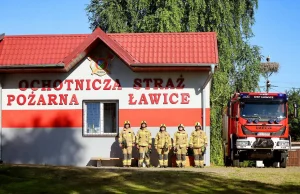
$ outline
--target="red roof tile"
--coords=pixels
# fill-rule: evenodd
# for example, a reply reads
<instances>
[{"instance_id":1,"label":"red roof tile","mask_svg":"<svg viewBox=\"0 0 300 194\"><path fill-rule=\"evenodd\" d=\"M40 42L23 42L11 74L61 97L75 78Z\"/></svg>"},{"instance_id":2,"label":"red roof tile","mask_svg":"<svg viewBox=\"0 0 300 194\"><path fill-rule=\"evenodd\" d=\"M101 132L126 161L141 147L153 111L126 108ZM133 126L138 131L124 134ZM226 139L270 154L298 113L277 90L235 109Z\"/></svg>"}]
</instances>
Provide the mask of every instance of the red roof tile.
<instances>
[{"instance_id":1,"label":"red roof tile","mask_svg":"<svg viewBox=\"0 0 300 194\"><path fill-rule=\"evenodd\" d=\"M108 34L111 38L121 45L120 46L140 62L138 63L153 64L162 64L166 63L168 64L179 63L188 64L192 63L203 64L214 64L218 63L218 56L216 34L213 32L208 32L204 33L137 33L115 34Z\"/></svg>"},{"instance_id":2,"label":"red roof tile","mask_svg":"<svg viewBox=\"0 0 300 194\"><path fill-rule=\"evenodd\" d=\"M4 39L0 41L0 66L34 65L59 64L63 64L67 66L78 61L78 57L83 57L86 53L90 45L97 40L101 40L119 56L123 61L129 65L139 64L149 65L157 64L157 66L168 64L185 64L187 67L190 64L218 64L218 56L216 35L214 32L200 33L135 33L105 34L102 30L98 28L91 34L54 35L42 35L4 36Z\"/></svg>"},{"instance_id":3,"label":"red roof tile","mask_svg":"<svg viewBox=\"0 0 300 194\"><path fill-rule=\"evenodd\" d=\"M63 59L84 41L88 36L88 35L32 35L26 35L22 36L5 36L3 40L0 43L0 66L20 65L49 64L56 64L61 63Z\"/></svg>"}]
</instances>

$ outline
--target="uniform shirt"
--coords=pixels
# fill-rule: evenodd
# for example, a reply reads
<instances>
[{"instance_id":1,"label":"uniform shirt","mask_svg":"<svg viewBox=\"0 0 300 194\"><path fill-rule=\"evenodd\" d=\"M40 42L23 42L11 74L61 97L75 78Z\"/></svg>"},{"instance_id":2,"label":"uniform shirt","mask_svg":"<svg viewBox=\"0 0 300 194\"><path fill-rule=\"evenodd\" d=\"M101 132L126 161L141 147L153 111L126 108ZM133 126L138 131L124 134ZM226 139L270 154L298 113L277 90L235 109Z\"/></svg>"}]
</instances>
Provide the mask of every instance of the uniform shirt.
<instances>
[{"instance_id":1,"label":"uniform shirt","mask_svg":"<svg viewBox=\"0 0 300 194\"><path fill-rule=\"evenodd\" d=\"M172 145L171 142L171 138L168 132L164 131L161 131L157 133L155 140L155 146L157 146L159 148L164 148L165 143L166 143L168 148L169 147Z\"/></svg>"},{"instance_id":2,"label":"uniform shirt","mask_svg":"<svg viewBox=\"0 0 300 194\"><path fill-rule=\"evenodd\" d=\"M139 146L145 146L152 145L152 136L150 131L146 128L142 129L140 129L137 133L136 140L136 144Z\"/></svg>"},{"instance_id":3,"label":"uniform shirt","mask_svg":"<svg viewBox=\"0 0 300 194\"><path fill-rule=\"evenodd\" d=\"M126 129L123 129L120 133L119 139L119 143L121 143L125 140L126 140L127 146L132 146L132 145L135 141L135 135L132 129L130 128Z\"/></svg>"},{"instance_id":4,"label":"uniform shirt","mask_svg":"<svg viewBox=\"0 0 300 194\"><path fill-rule=\"evenodd\" d=\"M178 145L182 147L186 147L188 144L188 134L184 131L177 131L176 133L175 131L173 142L173 146L174 146Z\"/></svg>"},{"instance_id":5,"label":"uniform shirt","mask_svg":"<svg viewBox=\"0 0 300 194\"><path fill-rule=\"evenodd\" d=\"M199 148L205 146L203 145L207 144L207 138L205 132L202 130L196 130L192 132L190 139L189 144L195 148Z\"/></svg>"}]
</instances>

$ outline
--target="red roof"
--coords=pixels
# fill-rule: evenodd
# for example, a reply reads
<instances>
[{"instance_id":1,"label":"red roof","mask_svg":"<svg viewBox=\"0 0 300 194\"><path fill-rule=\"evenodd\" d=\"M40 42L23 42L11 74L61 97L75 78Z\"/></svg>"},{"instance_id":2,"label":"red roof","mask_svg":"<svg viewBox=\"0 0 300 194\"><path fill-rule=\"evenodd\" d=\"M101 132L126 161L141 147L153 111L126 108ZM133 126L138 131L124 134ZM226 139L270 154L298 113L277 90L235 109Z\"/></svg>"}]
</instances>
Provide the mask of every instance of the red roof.
<instances>
[{"instance_id":1,"label":"red roof","mask_svg":"<svg viewBox=\"0 0 300 194\"><path fill-rule=\"evenodd\" d=\"M163 66L167 64L171 66L173 64L189 67L197 65L218 64L218 57L216 33L212 32L196 33L122 33L106 34L99 27L91 34L55 35L28 35L4 36L3 40L0 39L0 68L15 66L16 68L28 65L35 66L62 65L68 70L84 57L94 47L90 47L99 41L103 42L129 66Z\"/></svg>"}]
</instances>

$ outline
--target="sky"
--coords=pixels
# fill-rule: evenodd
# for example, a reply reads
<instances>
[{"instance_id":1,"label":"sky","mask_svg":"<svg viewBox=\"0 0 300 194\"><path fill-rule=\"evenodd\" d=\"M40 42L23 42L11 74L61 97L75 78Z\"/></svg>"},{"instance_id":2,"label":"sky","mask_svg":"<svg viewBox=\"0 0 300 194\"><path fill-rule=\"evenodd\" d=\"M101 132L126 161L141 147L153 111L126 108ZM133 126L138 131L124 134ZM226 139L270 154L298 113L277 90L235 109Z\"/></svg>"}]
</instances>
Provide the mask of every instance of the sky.
<instances>
[{"instance_id":1,"label":"sky","mask_svg":"<svg viewBox=\"0 0 300 194\"><path fill-rule=\"evenodd\" d=\"M294 88L300 88L300 68L297 57L300 56L300 50L298 47L300 44L299 31L300 33L300 11L300 1L294 0L259 0L259 6L256 12L256 22L253 27L253 31L255 36L251 39L250 44L261 46L262 55L271 57L271 61L280 63L280 69L278 73L274 74L270 77L270 81L273 86L270 91L281 92ZM0 32L9 35L42 34L72 34L91 33L85 8L89 2L89 0L27 0L0 0ZM265 81L262 77L259 85L265 87ZM265 91L264 87L260 90Z\"/></svg>"}]
</instances>

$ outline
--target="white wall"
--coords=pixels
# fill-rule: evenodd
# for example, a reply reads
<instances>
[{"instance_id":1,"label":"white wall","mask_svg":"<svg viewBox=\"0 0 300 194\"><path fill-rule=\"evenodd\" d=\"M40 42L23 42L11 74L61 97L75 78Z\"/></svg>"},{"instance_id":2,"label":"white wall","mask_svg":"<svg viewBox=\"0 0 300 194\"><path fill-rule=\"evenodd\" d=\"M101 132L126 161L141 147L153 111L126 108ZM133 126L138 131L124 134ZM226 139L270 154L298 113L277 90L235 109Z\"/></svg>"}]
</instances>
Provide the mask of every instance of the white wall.
<instances>
[{"instance_id":1,"label":"white wall","mask_svg":"<svg viewBox=\"0 0 300 194\"><path fill-rule=\"evenodd\" d=\"M118 143L114 137L82 137L82 128L63 128L47 129L43 128L27 129L9 129L7 128L3 130L4 135L3 150L3 160L7 163L43 164L54 165L63 165L86 166L90 161L90 157L122 157L121 149L118 147ZM158 163L157 152L153 149L151 157L151 164L157 167ZM174 127L168 127L167 130L173 139L175 131L178 129ZM153 144L155 136L159 129L150 127L153 139ZM189 136L194 129L193 127L186 127L185 129ZM133 157L138 157L138 153L136 147L133 150ZM205 160L207 167L209 165L205 155ZM135 134L139 128L134 128Z\"/></svg>"}]
</instances>

